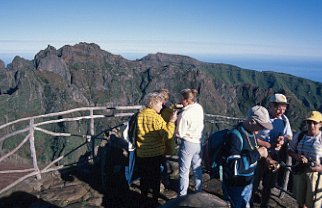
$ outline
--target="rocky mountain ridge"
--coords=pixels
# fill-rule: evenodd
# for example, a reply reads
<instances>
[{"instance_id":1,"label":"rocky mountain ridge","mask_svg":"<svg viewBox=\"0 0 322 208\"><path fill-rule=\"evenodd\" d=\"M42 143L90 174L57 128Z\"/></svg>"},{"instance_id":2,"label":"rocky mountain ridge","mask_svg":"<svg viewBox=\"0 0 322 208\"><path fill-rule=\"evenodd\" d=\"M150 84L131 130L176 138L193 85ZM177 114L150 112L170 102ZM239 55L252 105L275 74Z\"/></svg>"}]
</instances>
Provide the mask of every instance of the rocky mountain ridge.
<instances>
[{"instance_id":1,"label":"rocky mountain ridge","mask_svg":"<svg viewBox=\"0 0 322 208\"><path fill-rule=\"evenodd\" d=\"M5 100L9 100L17 106L16 111L28 109L30 104L40 107L33 111L27 110L25 114L33 115L58 111L80 106L111 105L126 105L139 104L146 93L161 88L168 88L175 99L180 90L188 87L198 89L200 94L199 102L207 109L207 113L237 116L242 116L250 105L257 103L265 105L267 96L277 91L285 91L290 101L290 109L288 113L296 119L302 118L307 111L313 109L321 110L322 106L321 91L321 83L311 81L286 74L270 72L261 72L243 69L231 65L207 63L185 56L159 53L155 54L150 54L138 60L132 61L126 59L121 56L112 54L103 50L96 44L80 43L73 46L66 45L58 50L50 46L36 54L34 60L30 61L16 56L12 63L4 70L4 64L0 64L0 84L2 105L3 110L9 107ZM23 116L18 114L10 115L6 109L2 114L12 120ZM20 102L24 102L24 106L19 106ZM51 107L47 106L50 102Z\"/></svg>"},{"instance_id":2,"label":"rocky mountain ridge","mask_svg":"<svg viewBox=\"0 0 322 208\"><path fill-rule=\"evenodd\" d=\"M66 45L59 49L50 46L36 54L32 61L16 56L10 65L4 68L4 64L0 64L0 123L3 124L20 118L72 109L77 107L92 106L114 106L142 104L143 97L149 92L163 88L167 88L171 93L170 99L174 102L178 101L180 91L185 88L194 88L198 90L200 95L198 100L204 108L206 113L237 117L243 117L249 107L255 104L267 105L267 97L276 92L282 92L286 94L290 103L287 113L294 130L298 130L303 119L309 110L322 110L322 84L287 74L271 72L259 72L225 64L205 63L187 56L160 53L149 54L141 59L131 61L103 50L97 45L93 43L80 43L73 46ZM0 144L0 150L14 147L19 142L18 138ZM55 137L44 140L42 148L48 148L43 152L49 151ZM98 131L116 124L109 122L103 122L97 125ZM209 129L213 130L230 127L221 124L208 124ZM79 126L68 127L71 133L85 131L83 127ZM44 159L48 161L50 153ZM8 131L0 132L1 136Z\"/></svg>"}]
</instances>

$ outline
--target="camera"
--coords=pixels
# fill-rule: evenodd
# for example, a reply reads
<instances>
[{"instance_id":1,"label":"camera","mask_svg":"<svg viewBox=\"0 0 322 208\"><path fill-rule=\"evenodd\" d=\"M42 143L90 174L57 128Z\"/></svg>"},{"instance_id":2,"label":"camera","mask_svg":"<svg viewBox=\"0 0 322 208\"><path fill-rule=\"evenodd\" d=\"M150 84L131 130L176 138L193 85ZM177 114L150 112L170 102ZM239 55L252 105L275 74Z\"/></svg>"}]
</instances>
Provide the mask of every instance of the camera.
<instances>
[{"instance_id":1,"label":"camera","mask_svg":"<svg viewBox=\"0 0 322 208\"><path fill-rule=\"evenodd\" d=\"M315 167L316 163L315 161L309 161L309 163L308 163L310 167Z\"/></svg>"},{"instance_id":2,"label":"camera","mask_svg":"<svg viewBox=\"0 0 322 208\"><path fill-rule=\"evenodd\" d=\"M315 167L315 166L320 164L322 159L321 157L319 158L316 159L318 160L312 160L310 157L309 160L308 165L311 167Z\"/></svg>"},{"instance_id":3,"label":"camera","mask_svg":"<svg viewBox=\"0 0 322 208\"><path fill-rule=\"evenodd\" d=\"M183 108L183 105L179 103L175 104L174 105L174 109L179 110Z\"/></svg>"}]
</instances>

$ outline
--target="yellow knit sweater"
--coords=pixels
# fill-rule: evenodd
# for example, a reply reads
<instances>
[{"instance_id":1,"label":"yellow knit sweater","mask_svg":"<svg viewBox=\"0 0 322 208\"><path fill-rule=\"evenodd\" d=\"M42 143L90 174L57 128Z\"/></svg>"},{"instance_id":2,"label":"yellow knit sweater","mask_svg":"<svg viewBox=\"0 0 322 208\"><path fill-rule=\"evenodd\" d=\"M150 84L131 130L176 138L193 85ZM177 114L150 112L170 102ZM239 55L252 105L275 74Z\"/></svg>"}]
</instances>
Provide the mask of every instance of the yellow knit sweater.
<instances>
[{"instance_id":1,"label":"yellow knit sweater","mask_svg":"<svg viewBox=\"0 0 322 208\"><path fill-rule=\"evenodd\" d=\"M173 137L175 129L175 126L173 122L165 122L161 116L154 110L150 108L146 108L138 114L137 126L138 128L137 143L137 157L153 157L163 155L165 152L165 140Z\"/></svg>"}]
</instances>

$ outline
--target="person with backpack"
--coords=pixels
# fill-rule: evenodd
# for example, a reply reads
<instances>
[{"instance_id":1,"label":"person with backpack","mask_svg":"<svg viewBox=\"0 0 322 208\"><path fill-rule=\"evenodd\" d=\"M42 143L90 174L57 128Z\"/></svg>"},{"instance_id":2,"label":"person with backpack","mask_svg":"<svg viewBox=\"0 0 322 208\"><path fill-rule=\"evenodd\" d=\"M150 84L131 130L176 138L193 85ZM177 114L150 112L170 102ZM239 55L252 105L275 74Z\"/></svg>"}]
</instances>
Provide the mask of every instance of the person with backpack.
<instances>
[{"instance_id":1,"label":"person with backpack","mask_svg":"<svg viewBox=\"0 0 322 208\"><path fill-rule=\"evenodd\" d=\"M321 159L322 161L322 135L321 131L322 123L322 114L318 111L311 111L308 117L304 120L306 123L307 131L303 131L295 135L289 147L288 153L296 162L295 167L291 170L295 171L296 166L296 171L293 176L293 194L298 203L298 207L313 207L320 208L322 204L322 180L320 177L322 170Z\"/></svg>"},{"instance_id":2,"label":"person with backpack","mask_svg":"<svg viewBox=\"0 0 322 208\"><path fill-rule=\"evenodd\" d=\"M254 194L257 192L259 184L262 178L261 204L261 207L264 208L268 206L269 201L272 189L276 183L279 171L279 163L282 158L286 161L287 153L285 147L288 141L290 141L293 135L290 123L288 118L286 117L285 113L288 104L287 99L283 94L276 93L269 98L269 103L268 110L273 129L269 130L268 129L260 131L257 136L257 140L259 145L267 148L269 152L269 156L260 160L258 165L257 165L254 182Z\"/></svg>"},{"instance_id":3,"label":"person with backpack","mask_svg":"<svg viewBox=\"0 0 322 208\"><path fill-rule=\"evenodd\" d=\"M157 206L160 189L161 172L160 167L165 151L165 140L172 139L175 131L175 122L177 118L176 112L172 113L168 122L164 121L160 114L163 98L160 93L149 93L145 99L145 108L137 114L137 128L136 151L138 163L138 170L140 174L141 202L140 201L141 206L149 207L153 207ZM152 202L148 197L148 192L151 188L153 197Z\"/></svg>"},{"instance_id":4,"label":"person with backpack","mask_svg":"<svg viewBox=\"0 0 322 208\"><path fill-rule=\"evenodd\" d=\"M252 194L253 181L256 165L260 158L265 158L269 155L266 147L258 147L256 135L260 130L266 129L271 130L273 127L271 123L267 109L261 106L256 105L248 110L246 119L235 127L235 133L229 133L224 144L223 163L222 161L223 169L223 178L222 187L225 200L229 201L234 208L250 207L250 201Z\"/></svg>"},{"instance_id":5,"label":"person with backpack","mask_svg":"<svg viewBox=\"0 0 322 208\"><path fill-rule=\"evenodd\" d=\"M201 144L202 136L204 125L204 112L202 107L197 101L197 95L198 91L195 89L185 89L181 91L181 103L183 106L182 112L179 114L177 123L176 134L180 143L179 148L179 192L178 197L187 195L187 191L189 186L189 176L191 164L193 170L195 191L198 192L202 191L202 165Z\"/></svg>"}]
</instances>

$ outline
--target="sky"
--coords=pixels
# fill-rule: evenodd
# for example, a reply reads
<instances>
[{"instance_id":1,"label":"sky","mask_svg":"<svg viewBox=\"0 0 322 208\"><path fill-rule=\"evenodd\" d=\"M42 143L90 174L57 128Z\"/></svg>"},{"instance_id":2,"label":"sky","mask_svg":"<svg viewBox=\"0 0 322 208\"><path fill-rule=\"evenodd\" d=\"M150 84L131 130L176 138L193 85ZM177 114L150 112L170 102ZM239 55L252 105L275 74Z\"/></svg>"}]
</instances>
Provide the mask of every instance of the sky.
<instances>
[{"instance_id":1,"label":"sky","mask_svg":"<svg viewBox=\"0 0 322 208\"><path fill-rule=\"evenodd\" d=\"M33 59L34 55L49 45L53 46L57 49L65 45L74 45L80 42L97 43L103 50L132 59L141 58L147 54L160 52L174 54L187 55L208 62L233 64L245 68L261 70L271 70L290 73L322 82L322 1L318 0L116 0L54 0L0 0L0 58L8 64L16 54L28 59ZM308 71L321 75L308 77Z\"/></svg>"}]
</instances>

